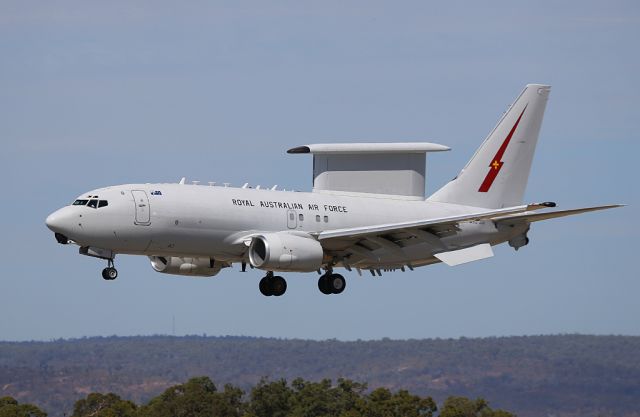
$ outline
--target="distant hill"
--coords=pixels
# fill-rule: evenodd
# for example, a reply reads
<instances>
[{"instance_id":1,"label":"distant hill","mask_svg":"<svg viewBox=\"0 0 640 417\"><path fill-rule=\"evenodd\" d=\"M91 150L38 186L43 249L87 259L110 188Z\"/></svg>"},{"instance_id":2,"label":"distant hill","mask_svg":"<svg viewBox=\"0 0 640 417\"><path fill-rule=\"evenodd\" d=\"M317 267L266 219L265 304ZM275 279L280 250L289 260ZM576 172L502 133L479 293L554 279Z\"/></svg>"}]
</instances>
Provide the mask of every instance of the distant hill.
<instances>
[{"instance_id":1,"label":"distant hill","mask_svg":"<svg viewBox=\"0 0 640 417\"><path fill-rule=\"evenodd\" d=\"M75 401L90 392L114 392L127 399L142 403L171 385L181 383L194 376L209 375L217 384L232 383L246 388L254 384L262 377L293 379L298 376L311 380L343 377L367 383L371 389L382 386L395 390L403 387L416 394L433 396L439 402L449 395L486 398L493 407L514 411L520 416L640 416L640 337L559 335L544 336L468 339L389 340L344 342L334 340L318 341L239 337L173 337L167 336L90 338L44 342L0 342L0 397L8 395L25 402L35 403L53 416L69 415Z\"/></svg>"}]
</instances>

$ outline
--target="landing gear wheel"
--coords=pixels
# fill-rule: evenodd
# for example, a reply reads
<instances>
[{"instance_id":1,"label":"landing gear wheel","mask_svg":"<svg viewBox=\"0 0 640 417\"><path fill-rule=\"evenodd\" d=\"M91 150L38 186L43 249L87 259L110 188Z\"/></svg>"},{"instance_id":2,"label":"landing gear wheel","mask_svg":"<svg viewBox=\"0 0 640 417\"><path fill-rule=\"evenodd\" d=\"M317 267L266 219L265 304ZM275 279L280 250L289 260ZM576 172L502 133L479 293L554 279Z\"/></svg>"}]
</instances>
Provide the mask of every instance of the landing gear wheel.
<instances>
[{"instance_id":1,"label":"landing gear wheel","mask_svg":"<svg viewBox=\"0 0 640 417\"><path fill-rule=\"evenodd\" d=\"M287 288L287 284L284 278L280 276L274 276L271 280L271 290L273 295L276 296L281 296L285 293Z\"/></svg>"},{"instance_id":2,"label":"landing gear wheel","mask_svg":"<svg viewBox=\"0 0 640 417\"><path fill-rule=\"evenodd\" d=\"M331 288L330 288L329 284L328 275L326 274L320 277L318 281L318 287L321 292L326 295L328 295L332 294Z\"/></svg>"},{"instance_id":3,"label":"landing gear wheel","mask_svg":"<svg viewBox=\"0 0 640 417\"><path fill-rule=\"evenodd\" d=\"M346 282L343 276L339 274L330 274L327 278L328 287L332 294L339 294L343 292L346 286Z\"/></svg>"},{"instance_id":4,"label":"landing gear wheel","mask_svg":"<svg viewBox=\"0 0 640 417\"><path fill-rule=\"evenodd\" d=\"M102 274L103 279L108 280L114 280L117 278L118 274L117 270L113 267L108 267L103 269Z\"/></svg>"},{"instance_id":5,"label":"landing gear wheel","mask_svg":"<svg viewBox=\"0 0 640 417\"><path fill-rule=\"evenodd\" d=\"M287 286L286 280L280 276L274 276L270 273L259 281L259 289L261 293L265 296L282 296L286 292Z\"/></svg>"},{"instance_id":6,"label":"landing gear wheel","mask_svg":"<svg viewBox=\"0 0 640 417\"><path fill-rule=\"evenodd\" d=\"M262 295L266 296L270 296L273 295L271 289L270 281L268 277L265 277L260 280L259 285L259 289Z\"/></svg>"}]
</instances>

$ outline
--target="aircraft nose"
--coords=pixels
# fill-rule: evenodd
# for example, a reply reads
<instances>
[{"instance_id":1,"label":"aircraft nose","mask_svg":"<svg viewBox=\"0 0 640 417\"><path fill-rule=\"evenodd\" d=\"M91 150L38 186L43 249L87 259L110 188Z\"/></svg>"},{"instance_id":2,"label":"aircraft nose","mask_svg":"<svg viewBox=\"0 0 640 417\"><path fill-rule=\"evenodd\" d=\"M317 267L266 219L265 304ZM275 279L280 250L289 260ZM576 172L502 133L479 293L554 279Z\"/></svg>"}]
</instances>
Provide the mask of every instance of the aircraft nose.
<instances>
[{"instance_id":1,"label":"aircraft nose","mask_svg":"<svg viewBox=\"0 0 640 417\"><path fill-rule=\"evenodd\" d=\"M56 233L64 233L69 231L73 222L72 215L68 209L65 207L54 212L47 217L45 221L46 226L52 231Z\"/></svg>"},{"instance_id":2,"label":"aircraft nose","mask_svg":"<svg viewBox=\"0 0 640 417\"><path fill-rule=\"evenodd\" d=\"M58 215L58 211L56 211L48 216L45 221L46 226L51 230L55 232L59 227L60 221L60 216Z\"/></svg>"}]
</instances>

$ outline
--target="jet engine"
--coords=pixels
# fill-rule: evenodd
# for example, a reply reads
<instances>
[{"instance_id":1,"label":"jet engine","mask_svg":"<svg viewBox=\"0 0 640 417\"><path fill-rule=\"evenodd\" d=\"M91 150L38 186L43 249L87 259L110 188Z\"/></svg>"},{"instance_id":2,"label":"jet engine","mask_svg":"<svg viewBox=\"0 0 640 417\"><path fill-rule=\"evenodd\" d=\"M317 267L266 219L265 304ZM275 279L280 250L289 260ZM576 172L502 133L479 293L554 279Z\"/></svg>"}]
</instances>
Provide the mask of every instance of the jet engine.
<instances>
[{"instance_id":1,"label":"jet engine","mask_svg":"<svg viewBox=\"0 0 640 417\"><path fill-rule=\"evenodd\" d=\"M218 274L222 267L222 264L211 258L172 257L150 256L151 264L152 268L158 272L170 274L192 276L200 276L209 277Z\"/></svg>"},{"instance_id":2,"label":"jet engine","mask_svg":"<svg viewBox=\"0 0 640 417\"><path fill-rule=\"evenodd\" d=\"M298 235L285 232L269 233L254 237L249 248L249 260L252 266L260 269L267 270L302 272L307 272L318 270L322 265L324 252L320 243L309 235Z\"/></svg>"},{"instance_id":3,"label":"jet engine","mask_svg":"<svg viewBox=\"0 0 640 417\"><path fill-rule=\"evenodd\" d=\"M528 245L529 241L529 237L528 239L527 234L526 232L524 233L516 236L512 238L508 241L509 246L513 247L516 251L521 247Z\"/></svg>"}]
</instances>

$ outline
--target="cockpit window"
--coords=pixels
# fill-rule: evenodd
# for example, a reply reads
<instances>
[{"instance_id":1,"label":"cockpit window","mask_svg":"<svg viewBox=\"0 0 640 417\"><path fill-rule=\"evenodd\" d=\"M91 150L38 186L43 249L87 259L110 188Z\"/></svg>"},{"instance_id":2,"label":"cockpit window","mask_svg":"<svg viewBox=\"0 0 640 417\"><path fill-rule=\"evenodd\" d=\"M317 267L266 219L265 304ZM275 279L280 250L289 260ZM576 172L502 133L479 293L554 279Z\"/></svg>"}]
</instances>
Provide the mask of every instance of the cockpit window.
<instances>
[{"instance_id":1,"label":"cockpit window","mask_svg":"<svg viewBox=\"0 0 640 417\"><path fill-rule=\"evenodd\" d=\"M104 207L108 206L108 202L107 200L87 199L77 199L79 200L75 200L72 204L74 206L87 206L95 209Z\"/></svg>"}]
</instances>

